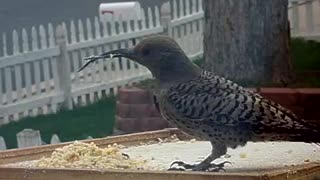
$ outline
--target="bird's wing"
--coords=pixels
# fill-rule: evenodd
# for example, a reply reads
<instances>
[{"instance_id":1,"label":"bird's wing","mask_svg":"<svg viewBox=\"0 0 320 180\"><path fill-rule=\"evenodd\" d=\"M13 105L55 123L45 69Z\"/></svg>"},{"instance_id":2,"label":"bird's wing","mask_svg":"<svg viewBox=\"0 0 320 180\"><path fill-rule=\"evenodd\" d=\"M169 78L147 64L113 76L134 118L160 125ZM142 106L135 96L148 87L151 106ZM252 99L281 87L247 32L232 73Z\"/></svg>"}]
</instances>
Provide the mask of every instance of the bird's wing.
<instances>
[{"instance_id":1,"label":"bird's wing","mask_svg":"<svg viewBox=\"0 0 320 180\"><path fill-rule=\"evenodd\" d=\"M253 98L253 101L257 100L262 102L279 110L286 114L288 116L294 119L299 119L296 115L289 110L285 108L279 104L269 100L254 92L249 90L247 90L235 83L229 80L227 80L219 76L214 75L207 71L203 71L201 78L200 76L201 81L205 81L207 86L211 87L215 87L221 90L229 92L236 94L241 94L246 95Z\"/></svg>"},{"instance_id":2,"label":"bird's wing","mask_svg":"<svg viewBox=\"0 0 320 180\"><path fill-rule=\"evenodd\" d=\"M305 131L315 128L303 120L298 118L290 111L278 104L268 100L253 92L244 89L236 84L222 78L210 74L188 82L180 84L179 85L168 90L166 100L168 104L175 112L179 116L190 121L200 121L204 123L210 123L223 126L244 126L255 131L255 133L265 133L269 131L273 133L296 133L296 130L301 130Z\"/></svg>"}]
</instances>

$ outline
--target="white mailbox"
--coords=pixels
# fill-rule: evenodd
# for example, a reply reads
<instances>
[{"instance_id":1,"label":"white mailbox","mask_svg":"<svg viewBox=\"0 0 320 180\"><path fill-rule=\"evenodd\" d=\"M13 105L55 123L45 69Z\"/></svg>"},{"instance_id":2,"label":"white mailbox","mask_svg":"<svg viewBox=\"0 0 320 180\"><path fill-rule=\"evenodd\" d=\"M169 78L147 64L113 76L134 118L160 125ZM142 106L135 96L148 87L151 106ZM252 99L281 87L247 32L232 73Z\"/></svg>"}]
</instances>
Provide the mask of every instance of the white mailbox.
<instances>
[{"instance_id":1,"label":"white mailbox","mask_svg":"<svg viewBox=\"0 0 320 180\"><path fill-rule=\"evenodd\" d=\"M136 19L140 20L141 18L141 7L139 2L117 2L115 3L104 3L100 4L99 9L99 13L100 19L102 22L111 21L123 20L124 21Z\"/></svg>"}]
</instances>

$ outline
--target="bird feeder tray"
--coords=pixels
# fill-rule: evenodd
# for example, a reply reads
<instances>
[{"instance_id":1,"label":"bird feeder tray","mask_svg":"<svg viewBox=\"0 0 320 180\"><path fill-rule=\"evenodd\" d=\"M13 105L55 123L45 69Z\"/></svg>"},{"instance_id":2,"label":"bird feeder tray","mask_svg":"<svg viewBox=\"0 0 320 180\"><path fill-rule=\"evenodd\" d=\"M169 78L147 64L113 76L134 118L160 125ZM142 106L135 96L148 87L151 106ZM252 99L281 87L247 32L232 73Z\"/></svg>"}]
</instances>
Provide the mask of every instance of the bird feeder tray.
<instances>
[{"instance_id":1,"label":"bird feeder tray","mask_svg":"<svg viewBox=\"0 0 320 180\"><path fill-rule=\"evenodd\" d=\"M241 180L246 179L268 179L272 180L289 179L315 179L320 177L320 164L316 163L308 163L301 165L279 168L274 170L242 172L191 172L169 171L153 171L131 170L101 170L85 169L63 168L42 168L16 167L6 166L7 164L16 163L38 159L44 156L48 156L57 148L70 144L71 143L63 143L59 144L49 145L19 149L0 151L0 180L21 180L25 179L32 180L85 180L89 179L94 180L131 180L135 179L144 180L149 180L153 179L158 180L165 180L169 179L180 180L192 180L196 179L203 180L215 179L224 180L237 179ZM106 147L111 144L115 143L127 146L131 146L138 145L142 143L146 143L159 138L168 138L175 134L176 134L179 139L188 140L187 136L175 128L161 130L109 137L97 139L86 140L83 142L93 142L100 147Z\"/></svg>"}]
</instances>

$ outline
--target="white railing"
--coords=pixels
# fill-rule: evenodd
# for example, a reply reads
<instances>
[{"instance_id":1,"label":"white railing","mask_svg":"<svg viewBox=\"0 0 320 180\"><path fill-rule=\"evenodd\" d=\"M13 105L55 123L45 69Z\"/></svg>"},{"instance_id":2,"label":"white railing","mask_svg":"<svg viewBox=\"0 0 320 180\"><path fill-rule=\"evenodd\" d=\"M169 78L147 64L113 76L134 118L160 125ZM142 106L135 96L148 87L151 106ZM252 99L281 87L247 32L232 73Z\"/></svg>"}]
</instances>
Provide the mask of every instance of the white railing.
<instances>
[{"instance_id":1,"label":"white railing","mask_svg":"<svg viewBox=\"0 0 320 180\"><path fill-rule=\"evenodd\" d=\"M20 34L15 30L13 33L13 50L12 54L7 53L7 46L3 46L4 48L3 55L0 59L0 82L1 86L0 97L0 123L4 124L22 117L56 112L60 105L64 105L71 109L73 105L86 104L112 92L116 93L119 87L144 79L152 77L150 72L145 68L123 58L109 61L101 61L94 65L79 73L77 71L83 63L82 59L86 56L94 54L99 54L103 52L121 47L129 47L138 42L145 36L162 33L164 28L160 24L160 13L152 14L149 9L146 18L139 21L135 20L131 22L111 22L102 25L96 17L93 22L88 18L84 24L80 19L76 24L72 20L69 24L63 23L54 29L49 23L48 28L40 25L39 29L32 28L30 35L24 28ZM5 40L7 36L3 36Z\"/></svg>"},{"instance_id":2,"label":"white railing","mask_svg":"<svg viewBox=\"0 0 320 180\"><path fill-rule=\"evenodd\" d=\"M80 20L76 22L62 23L57 27L53 27L50 23L46 26L33 27L30 32L25 29L21 31L14 30L12 34L12 47L7 43L9 39L7 35L2 34L2 47L0 51L0 124L5 124L23 117L55 112L62 106L70 108L76 105L84 105L111 93L117 93L118 88L150 77L150 73L147 69L124 58L98 62L79 73L77 71L83 63L82 59L86 56L97 54L121 47L130 47L137 43L145 36L153 34L165 33L174 38L191 59L203 55L203 36L204 16L201 0L172 0L162 5L161 10L156 6L153 11L149 8L146 12L142 12L144 18L140 20L124 21L101 23L98 18L88 19L84 22ZM300 36L317 39L320 31L319 18L319 0L304 0L297 3L290 1L289 12L293 36ZM300 24L308 23L307 29ZM308 16L303 16L304 11Z\"/></svg>"},{"instance_id":3,"label":"white railing","mask_svg":"<svg viewBox=\"0 0 320 180\"><path fill-rule=\"evenodd\" d=\"M25 129L23 129L23 130L17 133L16 136L17 144L17 148L23 148L42 145L47 144L42 138L39 130ZM53 134L51 137L49 144L57 144L61 142L60 139L57 134ZM2 150L6 150L7 148L7 144L5 140L1 135L0 137L0 151ZM89 136L85 139L90 139L93 137Z\"/></svg>"},{"instance_id":4,"label":"white railing","mask_svg":"<svg viewBox=\"0 0 320 180\"><path fill-rule=\"evenodd\" d=\"M297 37L303 37L306 39L315 40L320 41L320 1L318 0L290 0L289 3L288 16L289 16L291 31L292 36Z\"/></svg>"},{"instance_id":5,"label":"white railing","mask_svg":"<svg viewBox=\"0 0 320 180\"><path fill-rule=\"evenodd\" d=\"M180 34L171 34L187 52L190 57L195 57L202 54L202 17L194 18L193 14L203 13L200 7L201 0L193 0L193 5L199 7L196 11L192 10L185 12L187 13L171 19L170 5L167 4L162 8L161 17L159 8L155 7L153 12L150 8L143 12L143 20L134 20L127 22L115 22L101 23L97 17L93 19L88 19L84 22L80 20L76 22L62 23L58 27L54 27L50 24L46 27L42 25L38 28L33 27L30 32L24 29L20 32L14 30L12 36L12 52L8 53L7 36L3 35L3 46L0 61L0 124L3 124L20 119L22 117L55 112L63 105L66 107L71 108L76 105L84 105L111 93L117 93L118 88L147 78L151 78L151 74L147 69L124 58L107 61L100 61L79 73L77 71L83 62L82 59L87 56L94 54L99 54L112 49L130 47L137 43L145 36L162 33L171 32L181 31ZM179 6L174 7L173 12L176 12L187 1L180 1ZM166 27L159 24L166 20ZM188 40L192 37L197 43Z\"/></svg>"},{"instance_id":6,"label":"white railing","mask_svg":"<svg viewBox=\"0 0 320 180\"><path fill-rule=\"evenodd\" d=\"M191 1L183 0L178 1L171 1L173 9L171 21L170 20L168 31L169 36L173 37L177 42L183 49L189 57L195 57L203 54L203 37L204 17L204 13L202 9L202 2L198 3L198 1L194 0Z\"/></svg>"}]
</instances>

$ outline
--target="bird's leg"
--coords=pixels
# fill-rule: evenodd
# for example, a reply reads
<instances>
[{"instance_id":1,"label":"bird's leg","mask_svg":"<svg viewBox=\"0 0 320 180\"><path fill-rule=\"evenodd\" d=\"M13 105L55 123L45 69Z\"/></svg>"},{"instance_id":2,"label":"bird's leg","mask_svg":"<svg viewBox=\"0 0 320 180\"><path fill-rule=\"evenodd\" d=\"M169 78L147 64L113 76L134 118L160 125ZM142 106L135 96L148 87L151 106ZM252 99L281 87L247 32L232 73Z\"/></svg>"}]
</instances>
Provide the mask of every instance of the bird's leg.
<instances>
[{"instance_id":1,"label":"bird's leg","mask_svg":"<svg viewBox=\"0 0 320 180\"><path fill-rule=\"evenodd\" d=\"M219 164L216 164L210 163L214 160L220 157L225 154L226 154L227 149L225 145L218 145L211 142L212 146L212 151L210 155L208 157L198 164L192 164L194 165L184 163L183 161L177 161L173 162L168 170L177 170L182 171L186 170L199 171L209 171L216 172L221 170L224 171L224 166L226 163L230 163L231 164L229 161L225 161ZM178 165L178 167L171 167L174 165Z\"/></svg>"}]
</instances>

